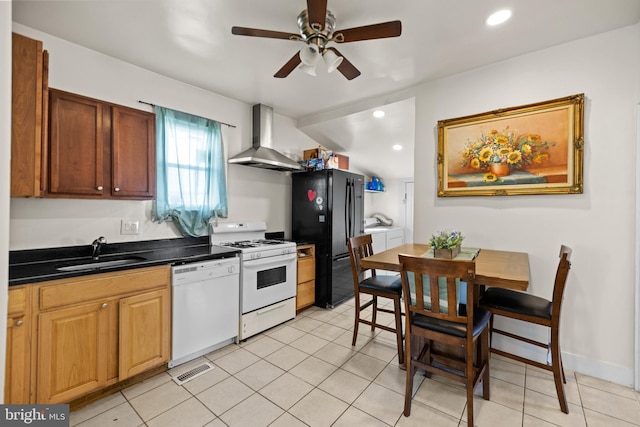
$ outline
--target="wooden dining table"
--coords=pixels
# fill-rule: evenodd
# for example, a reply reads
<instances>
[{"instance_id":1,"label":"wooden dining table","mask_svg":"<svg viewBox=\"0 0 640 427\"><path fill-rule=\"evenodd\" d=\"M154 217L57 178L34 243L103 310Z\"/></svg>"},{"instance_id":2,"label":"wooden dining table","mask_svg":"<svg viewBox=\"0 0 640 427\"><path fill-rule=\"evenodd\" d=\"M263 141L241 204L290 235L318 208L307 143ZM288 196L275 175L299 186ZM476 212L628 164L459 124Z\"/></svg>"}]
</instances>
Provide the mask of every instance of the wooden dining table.
<instances>
[{"instance_id":1,"label":"wooden dining table","mask_svg":"<svg viewBox=\"0 0 640 427\"><path fill-rule=\"evenodd\" d=\"M480 285L501 287L523 291L527 289L529 282L529 259L527 253L486 249L481 249L475 259L476 269L476 283ZM400 272L398 254L421 256L428 252L430 248L428 244L406 243L361 259L361 267Z\"/></svg>"}]
</instances>

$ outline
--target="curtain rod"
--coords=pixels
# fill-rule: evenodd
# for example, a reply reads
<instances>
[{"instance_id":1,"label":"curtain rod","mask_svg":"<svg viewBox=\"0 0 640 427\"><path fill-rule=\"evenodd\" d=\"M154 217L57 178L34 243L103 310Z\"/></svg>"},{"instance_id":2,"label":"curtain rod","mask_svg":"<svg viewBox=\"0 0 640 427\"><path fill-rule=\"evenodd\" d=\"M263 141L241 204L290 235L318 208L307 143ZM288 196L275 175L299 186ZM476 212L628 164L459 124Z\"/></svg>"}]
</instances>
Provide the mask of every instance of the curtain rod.
<instances>
[{"instance_id":1,"label":"curtain rod","mask_svg":"<svg viewBox=\"0 0 640 427\"><path fill-rule=\"evenodd\" d=\"M222 122L215 120L219 123L223 125L227 126L231 128L236 128L236 126L234 125ZM138 101L138 102L144 104L149 105L155 108L156 104L151 103L139 100Z\"/></svg>"}]
</instances>

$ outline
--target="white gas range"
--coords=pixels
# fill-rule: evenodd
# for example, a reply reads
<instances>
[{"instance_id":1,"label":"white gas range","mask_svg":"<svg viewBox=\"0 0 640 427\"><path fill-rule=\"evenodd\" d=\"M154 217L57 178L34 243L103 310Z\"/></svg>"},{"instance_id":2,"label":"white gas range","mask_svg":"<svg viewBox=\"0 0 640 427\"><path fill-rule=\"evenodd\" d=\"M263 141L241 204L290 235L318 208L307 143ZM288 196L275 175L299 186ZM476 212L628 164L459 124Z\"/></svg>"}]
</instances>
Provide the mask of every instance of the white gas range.
<instances>
[{"instance_id":1,"label":"white gas range","mask_svg":"<svg viewBox=\"0 0 640 427\"><path fill-rule=\"evenodd\" d=\"M211 222L210 241L212 245L235 248L241 250L240 295L240 322L238 339L243 340L295 317L296 275L296 244L293 242L265 239L266 223L261 222L229 223Z\"/></svg>"}]
</instances>

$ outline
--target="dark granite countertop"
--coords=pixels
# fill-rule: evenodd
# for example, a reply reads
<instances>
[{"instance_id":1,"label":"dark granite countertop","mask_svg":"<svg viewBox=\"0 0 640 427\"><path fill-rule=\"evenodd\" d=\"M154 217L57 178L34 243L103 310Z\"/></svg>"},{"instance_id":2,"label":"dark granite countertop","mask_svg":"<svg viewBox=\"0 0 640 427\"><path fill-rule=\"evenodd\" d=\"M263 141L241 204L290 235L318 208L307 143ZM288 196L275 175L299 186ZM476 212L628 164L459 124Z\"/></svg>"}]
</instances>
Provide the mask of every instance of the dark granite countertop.
<instances>
[{"instance_id":1,"label":"dark granite countertop","mask_svg":"<svg viewBox=\"0 0 640 427\"><path fill-rule=\"evenodd\" d=\"M214 246L210 246L208 236L197 238L180 238L120 243L104 244L98 261L92 261L92 248L90 244L79 246L13 251L9 252L9 286L82 276L124 270L168 264L180 264L232 257L240 252L236 250ZM58 271L59 268L77 265L84 264L80 270L70 271ZM97 268L94 263L116 261L115 265ZM123 259L129 259L128 264L116 264Z\"/></svg>"}]
</instances>

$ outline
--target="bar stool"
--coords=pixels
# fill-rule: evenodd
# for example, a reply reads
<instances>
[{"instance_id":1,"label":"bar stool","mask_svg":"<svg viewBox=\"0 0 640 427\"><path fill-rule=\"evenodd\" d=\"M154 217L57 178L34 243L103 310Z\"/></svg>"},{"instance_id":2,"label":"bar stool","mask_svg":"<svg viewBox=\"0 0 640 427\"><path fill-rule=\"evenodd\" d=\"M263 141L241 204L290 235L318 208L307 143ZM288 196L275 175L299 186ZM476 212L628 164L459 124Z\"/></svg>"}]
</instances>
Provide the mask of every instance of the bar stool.
<instances>
[{"instance_id":1,"label":"bar stool","mask_svg":"<svg viewBox=\"0 0 640 427\"><path fill-rule=\"evenodd\" d=\"M572 251L569 247L562 245L560 251L560 259L556 274L552 301L526 293L507 289L494 287L486 290L479 301L479 305L497 315L545 326L550 328L551 336L550 344L540 342L508 332L493 328L493 317L490 326L492 332L533 345L548 349L551 355L551 365L545 364L491 347L491 352L524 363L553 372L556 391L562 412L569 413L564 387L566 380L563 368L559 337L559 330L561 307L566 281L570 267L570 258Z\"/></svg>"},{"instance_id":2,"label":"bar stool","mask_svg":"<svg viewBox=\"0 0 640 427\"><path fill-rule=\"evenodd\" d=\"M365 257L373 255L372 238L370 234L352 237L348 241L348 245L353 275L355 299L355 319L352 346L356 345L359 323L370 325L373 332L376 327L396 334L398 353L398 360L400 365L404 365L404 346L403 342L401 301L402 293L402 287L400 278L396 276L389 276L377 275L375 269L362 268L360 260ZM395 322L395 328L377 323L377 312L382 312L394 314ZM393 299L394 310L378 307L378 297ZM370 306L373 306L372 321L367 320L360 317L360 312ZM372 298L365 303L361 303L361 294L369 294ZM366 272L370 272L371 276L365 279Z\"/></svg>"}]
</instances>

